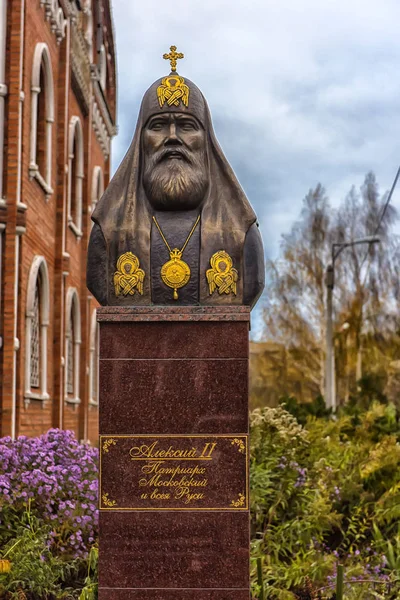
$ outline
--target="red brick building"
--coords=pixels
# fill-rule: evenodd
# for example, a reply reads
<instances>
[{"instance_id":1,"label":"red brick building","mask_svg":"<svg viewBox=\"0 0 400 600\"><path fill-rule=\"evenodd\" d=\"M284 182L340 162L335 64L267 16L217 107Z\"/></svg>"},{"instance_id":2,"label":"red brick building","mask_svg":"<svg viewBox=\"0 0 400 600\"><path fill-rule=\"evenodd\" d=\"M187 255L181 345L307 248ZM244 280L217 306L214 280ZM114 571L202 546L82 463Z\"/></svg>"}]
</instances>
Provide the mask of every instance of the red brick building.
<instances>
[{"instance_id":1,"label":"red brick building","mask_svg":"<svg viewBox=\"0 0 400 600\"><path fill-rule=\"evenodd\" d=\"M109 180L110 168L110 142L116 131L116 83L114 39L110 0L0 0L0 355L0 436L37 435L52 427L72 429L80 439L96 441L97 433L97 333L95 315L96 303L86 290L86 254L91 225L90 215Z\"/></svg>"}]
</instances>

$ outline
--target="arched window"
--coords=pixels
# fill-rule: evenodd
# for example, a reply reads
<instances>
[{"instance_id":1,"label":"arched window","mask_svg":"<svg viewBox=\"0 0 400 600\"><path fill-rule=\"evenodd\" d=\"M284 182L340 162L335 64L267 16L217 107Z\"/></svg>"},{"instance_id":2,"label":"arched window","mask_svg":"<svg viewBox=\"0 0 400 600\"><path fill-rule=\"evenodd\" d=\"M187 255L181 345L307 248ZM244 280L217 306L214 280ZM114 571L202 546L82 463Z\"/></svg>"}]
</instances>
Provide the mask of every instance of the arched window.
<instances>
[{"instance_id":1,"label":"arched window","mask_svg":"<svg viewBox=\"0 0 400 600\"><path fill-rule=\"evenodd\" d=\"M54 93L52 67L48 46L44 43L38 43L35 48L32 73L31 98L30 150L30 157L29 172L31 177L35 178L45 191L47 197L54 193L51 185L52 171L51 167L52 157L52 134L54 119Z\"/></svg>"},{"instance_id":2,"label":"arched window","mask_svg":"<svg viewBox=\"0 0 400 600\"><path fill-rule=\"evenodd\" d=\"M79 390L79 375L81 335L80 308L78 295L75 288L69 288L67 293L66 306L66 323L65 346L65 401L76 404L80 403Z\"/></svg>"},{"instance_id":3,"label":"arched window","mask_svg":"<svg viewBox=\"0 0 400 600\"><path fill-rule=\"evenodd\" d=\"M84 171L84 159L83 136L82 126L79 117L74 116L71 119L69 127L69 157L68 180L68 221L70 227L79 239L82 235L82 195Z\"/></svg>"},{"instance_id":4,"label":"arched window","mask_svg":"<svg viewBox=\"0 0 400 600\"><path fill-rule=\"evenodd\" d=\"M29 275L26 311L26 346L25 369L25 400L26 406L31 399L44 400L50 399L47 390L47 333L49 322L49 312L50 304L48 270L44 256L36 256L32 263Z\"/></svg>"},{"instance_id":5,"label":"arched window","mask_svg":"<svg viewBox=\"0 0 400 600\"><path fill-rule=\"evenodd\" d=\"M35 289L34 302L31 326L31 336L30 353L31 357L30 380L31 388L40 388L40 321L41 303L40 298L42 285L40 272L38 275Z\"/></svg>"},{"instance_id":6,"label":"arched window","mask_svg":"<svg viewBox=\"0 0 400 600\"><path fill-rule=\"evenodd\" d=\"M106 91L107 79L107 61L106 50L104 44L102 44L99 53L99 62L98 66L99 72L99 79L100 85L101 87L104 92Z\"/></svg>"},{"instance_id":7,"label":"arched window","mask_svg":"<svg viewBox=\"0 0 400 600\"><path fill-rule=\"evenodd\" d=\"M99 371L98 367L99 353L99 327L96 316L96 310L93 310L92 314L90 332L90 351L89 374L89 404L96 406L98 405L98 383Z\"/></svg>"},{"instance_id":8,"label":"arched window","mask_svg":"<svg viewBox=\"0 0 400 600\"><path fill-rule=\"evenodd\" d=\"M91 212L92 214L99 200L104 192L104 179L103 172L100 166L95 166L93 170L92 182L91 203Z\"/></svg>"}]
</instances>

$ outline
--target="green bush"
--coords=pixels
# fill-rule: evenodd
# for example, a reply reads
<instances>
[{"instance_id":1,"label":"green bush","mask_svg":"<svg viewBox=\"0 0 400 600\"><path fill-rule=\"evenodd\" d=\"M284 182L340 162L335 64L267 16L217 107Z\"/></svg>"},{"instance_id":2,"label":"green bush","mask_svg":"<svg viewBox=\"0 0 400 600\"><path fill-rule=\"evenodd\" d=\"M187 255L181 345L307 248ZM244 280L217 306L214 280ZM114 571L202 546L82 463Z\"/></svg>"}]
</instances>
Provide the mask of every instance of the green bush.
<instances>
[{"instance_id":1,"label":"green bush","mask_svg":"<svg viewBox=\"0 0 400 600\"><path fill-rule=\"evenodd\" d=\"M319 399L311 405L299 407L292 397L284 407L257 409L251 413L251 463L250 467L252 550L252 590L255 598L260 591L257 579L256 559L261 558L266 598L273 600L333 600L337 563L345 566L345 600L394 600L400 598L400 414L394 405L376 402L367 410L355 400L333 420ZM0 476L0 560L10 561L10 570L0 567L0 600L97 600L97 510L94 504L97 491L97 458L92 450L82 447L66 432L51 431L40 439L2 440L3 475ZM76 485L73 489L68 475L73 467Z\"/></svg>"},{"instance_id":2,"label":"green bush","mask_svg":"<svg viewBox=\"0 0 400 600\"><path fill-rule=\"evenodd\" d=\"M400 502L400 455L398 415L394 406L374 403L368 411L341 415L335 420L308 415L302 426L291 413L299 409L292 400L289 413L284 407L257 409L251 414L251 469L252 557L263 557L263 573L266 597L281 600L300 598L332 598L337 562L345 565L345 580L351 583L345 586L346 599L399 598L400 536L399 528ZM258 594L255 563L252 570L253 593Z\"/></svg>"}]
</instances>

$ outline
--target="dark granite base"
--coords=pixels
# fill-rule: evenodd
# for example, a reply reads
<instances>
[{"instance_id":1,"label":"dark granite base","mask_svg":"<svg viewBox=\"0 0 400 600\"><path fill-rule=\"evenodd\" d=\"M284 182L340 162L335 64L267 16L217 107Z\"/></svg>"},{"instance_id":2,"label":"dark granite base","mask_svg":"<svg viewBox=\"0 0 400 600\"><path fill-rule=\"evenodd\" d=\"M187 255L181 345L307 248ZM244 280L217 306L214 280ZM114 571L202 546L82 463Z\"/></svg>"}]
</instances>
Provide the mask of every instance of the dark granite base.
<instances>
[{"instance_id":1,"label":"dark granite base","mask_svg":"<svg viewBox=\"0 0 400 600\"><path fill-rule=\"evenodd\" d=\"M237 589L229 590L217 590L211 591L194 589L182 590L142 590L122 589L118 590L114 589L105 589L99 588L99 600L250 600L248 589L241 590Z\"/></svg>"},{"instance_id":2,"label":"dark granite base","mask_svg":"<svg viewBox=\"0 0 400 600\"><path fill-rule=\"evenodd\" d=\"M101 436L165 435L224 434L243 436L248 435L248 343L249 309L245 307L154 307L136 308L105 307L98 310L100 326L99 407ZM208 499L196 510L177 510L174 503L160 505L150 497L148 504L149 511L118 509L120 499L113 496L121 489L114 477L125 477L121 464L106 475L100 517L99 600L249 600L249 513L241 502L243 479L247 477L242 461L227 464L224 470L218 471L217 451L223 452L225 461L233 450L239 452L238 446L227 448L221 446L215 452L215 458L209 467ZM228 507L223 513L218 490L226 488L226 477L240 479L233 506L240 509L235 512ZM124 508L136 506L127 486L123 485ZM112 443L106 450L107 459L122 460ZM127 468L127 478L132 476L131 469ZM238 474L232 474L233 468L239 468Z\"/></svg>"},{"instance_id":3,"label":"dark granite base","mask_svg":"<svg viewBox=\"0 0 400 600\"><path fill-rule=\"evenodd\" d=\"M248 423L247 407L248 403L248 361L244 359L216 360L150 360L106 360L100 359L100 383L101 395L100 418L100 432L109 435L115 434L198 433L247 433Z\"/></svg>"},{"instance_id":4,"label":"dark granite base","mask_svg":"<svg viewBox=\"0 0 400 600\"><path fill-rule=\"evenodd\" d=\"M122 322L101 324L100 356L104 359L137 358L142 359L149 358L153 359L230 358L238 358L247 359L249 350L248 339L248 322L205 322L167 322L162 324L162 332L160 332L161 326L160 322L140 322L130 323Z\"/></svg>"},{"instance_id":5,"label":"dark granite base","mask_svg":"<svg viewBox=\"0 0 400 600\"><path fill-rule=\"evenodd\" d=\"M100 513L99 586L107 588L187 588L189 583L195 588L216 589L246 588L249 584L249 513L219 513L211 510L209 513L192 512L188 513L153 512L149 513L127 512Z\"/></svg>"}]
</instances>

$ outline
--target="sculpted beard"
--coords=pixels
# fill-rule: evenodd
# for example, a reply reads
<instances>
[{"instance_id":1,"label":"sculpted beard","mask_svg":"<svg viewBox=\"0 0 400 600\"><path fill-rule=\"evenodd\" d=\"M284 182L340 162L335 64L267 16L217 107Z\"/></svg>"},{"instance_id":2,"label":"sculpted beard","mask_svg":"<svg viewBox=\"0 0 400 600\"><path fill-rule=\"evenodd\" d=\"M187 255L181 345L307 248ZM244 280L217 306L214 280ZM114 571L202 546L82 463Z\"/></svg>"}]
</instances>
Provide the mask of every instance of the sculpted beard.
<instances>
[{"instance_id":1,"label":"sculpted beard","mask_svg":"<svg viewBox=\"0 0 400 600\"><path fill-rule=\"evenodd\" d=\"M143 176L143 183L146 194L153 207L157 210L191 210L200 205L207 191L208 181L205 156L202 152L200 156L188 155L184 149L178 149L183 158L177 159L165 158L171 150L164 150L157 155L146 158Z\"/></svg>"}]
</instances>

